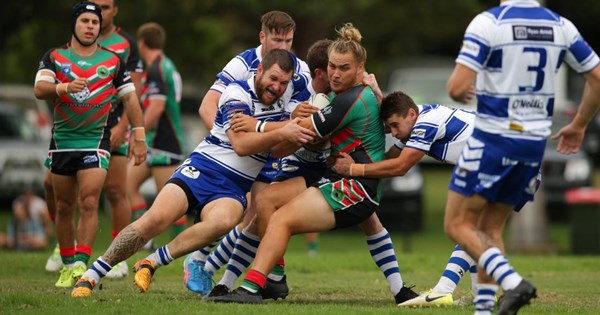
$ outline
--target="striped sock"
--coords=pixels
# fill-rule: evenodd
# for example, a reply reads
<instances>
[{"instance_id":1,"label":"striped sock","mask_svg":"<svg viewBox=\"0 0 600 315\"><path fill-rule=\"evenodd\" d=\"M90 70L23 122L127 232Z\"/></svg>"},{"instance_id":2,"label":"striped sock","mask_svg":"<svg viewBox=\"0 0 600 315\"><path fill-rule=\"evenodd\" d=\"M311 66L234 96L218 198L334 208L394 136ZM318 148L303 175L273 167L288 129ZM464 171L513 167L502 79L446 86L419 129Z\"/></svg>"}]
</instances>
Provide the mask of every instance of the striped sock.
<instances>
[{"instance_id":1,"label":"striped sock","mask_svg":"<svg viewBox=\"0 0 600 315\"><path fill-rule=\"evenodd\" d=\"M254 260L258 246L260 241L258 236L244 230L240 235L236 243L225 272L219 283L225 285L229 288L232 288L235 282Z\"/></svg>"},{"instance_id":2,"label":"striped sock","mask_svg":"<svg viewBox=\"0 0 600 315\"><path fill-rule=\"evenodd\" d=\"M474 301L475 305L475 315L491 315L495 304L495 296L498 289L498 285L494 284L480 284L477 293L476 297Z\"/></svg>"},{"instance_id":3,"label":"striped sock","mask_svg":"<svg viewBox=\"0 0 600 315\"><path fill-rule=\"evenodd\" d=\"M74 263L75 259L75 252L76 254L75 246L70 246L72 247L67 247L59 248L61 259L63 263L64 266L69 265Z\"/></svg>"},{"instance_id":4,"label":"striped sock","mask_svg":"<svg viewBox=\"0 0 600 315\"><path fill-rule=\"evenodd\" d=\"M213 274L229 261L239 236L240 236L236 226L225 236L217 248L210 254L206 260L205 270L211 274Z\"/></svg>"},{"instance_id":5,"label":"striped sock","mask_svg":"<svg viewBox=\"0 0 600 315\"><path fill-rule=\"evenodd\" d=\"M92 248L89 246L82 244L77 244L75 247L75 254L74 261L80 261L84 263L87 266L88 263L92 252Z\"/></svg>"},{"instance_id":6,"label":"striped sock","mask_svg":"<svg viewBox=\"0 0 600 315\"><path fill-rule=\"evenodd\" d=\"M385 228L381 232L367 236L367 244L373 260L383 273L387 281L393 295L396 295L400 291L403 286L403 282L393 245L390 235Z\"/></svg>"},{"instance_id":7,"label":"striped sock","mask_svg":"<svg viewBox=\"0 0 600 315\"><path fill-rule=\"evenodd\" d=\"M265 288L266 282L266 276L259 272L253 269L247 273L247 274L241 286L243 288L250 292L255 293L261 288Z\"/></svg>"},{"instance_id":8,"label":"striped sock","mask_svg":"<svg viewBox=\"0 0 600 315\"><path fill-rule=\"evenodd\" d=\"M483 268L489 276L490 275L501 286L504 291L514 289L523 279L510 265L507 259L497 247L491 247L482 254L479 260L479 266Z\"/></svg>"},{"instance_id":9,"label":"striped sock","mask_svg":"<svg viewBox=\"0 0 600 315\"><path fill-rule=\"evenodd\" d=\"M169 249L168 249L167 245L164 246L159 248L153 253L149 255L144 259L148 260L156 262L155 263L155 268L161 267L162 266L167 265L174 260L170 253Z\"/></svg>"},{"instance_id":10,"label":"striped sock","mask_svg":"<svg viewBox=\"0 0 600 315\"><path fill-rule=\"evenodd\" d=\"M445 269L440 279L432 291L436 293L446 294L449 293L453 293L461 279L475 262L470 256L457 245L456 244Z\"/></svg>"},{"instance_id":11,"label":"striped sock","mask_svg":"<svg viewBox=\"0 0 600 315\"><path fill-rule=\"evenodd\" d=\"M283 256L276 264L268 275L267 278L278 282L282 280L285 275L285 264Z\"/></svg>"},{"instance_id":12,"label":"striped sock","mask_svg":"<svg viewBox=\"0 0 600 315\"><path fill-rule=\"evenodd\" d=\"M100 279L106 275L112 268L112 266L111 266L102 259L100 256L82 276L82 278L88 277L89 279L94 280L96 284L100 281Z\"/></svg>"}]
</instances>

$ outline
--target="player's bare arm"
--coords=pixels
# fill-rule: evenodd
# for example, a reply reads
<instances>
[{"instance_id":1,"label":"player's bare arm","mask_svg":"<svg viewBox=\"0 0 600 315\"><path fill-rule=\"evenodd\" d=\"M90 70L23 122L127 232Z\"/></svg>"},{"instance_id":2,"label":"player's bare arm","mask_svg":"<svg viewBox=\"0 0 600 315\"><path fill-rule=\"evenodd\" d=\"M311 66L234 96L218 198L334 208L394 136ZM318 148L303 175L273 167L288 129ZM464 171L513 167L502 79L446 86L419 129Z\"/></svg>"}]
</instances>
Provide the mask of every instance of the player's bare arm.
<instances>
[{"instance_id":1,"label":"player's bare arm","mask_svg":"<svg viewBox=\"0 0 600 315\"><path fill-rule=\"evenodd\" d=\"M37 81L34 86L34 93L38 99L51 100L63 95L71 93L77 93L81 91L86 87L88 82L86 78L78 78L73 81L66 83L54 83L48 81L54 81L55 76L53 72L49 71L41 71L40 76L47 78L48 79Z\"/></svg>"},{"instance_id":2,"label":"player's bare arm","mask_svg":"<svg viewBox=\"0 0 600 315\"><path fill-rule=\"evenodd\" d=\"M145 161L146 159L147 150L145 140L145 131L143 127L143 120L141 108L136 94L133 91L124 95L120 98L124 106L124 109L131 124L132 128L132 134L130 138L130 144L129 157L134 159L135 165L139 165Z\"/></svg>"},{"instance_id":3,"label":"player's bare arm","mask_svg":"<svg viewBox=\"0 0 600 315\"><path fill-rule=\"evenodd\" d=\"M557 151L563 154L573 154L578 151L583 140L585 130L591 119L595 116L600 105L600 65L597 65L593 70L583 75L586 80L586 84L584 90L582 100L578 108L577 114L569 124L562 128L549 139L555 140L559 140L557 147Z\"/></svg>"},{"instance_id":4,"label":"player's bare arm","mask_svg":"<svg viewBox=\"0 0 600 315\"><path fill-rule=\"evenodd\" d=\"M198 111L199 115L207 130L211 130L213 126L214 120L215 119L218 107L218 103L221 93L214 90L209 90L204 97L202 101Z\"/></svg>"},{"instance_id":5,"label":"player's bare arm","mask_svg":"<svg viewBox=\"0 0 600 315\"><path fill-rule=\"evenodd\" d=\"M288 122L284 127L268 132L235 132L230 129L226 132L237 155L241 156L245 156L258 153L271 151L272 148L278 144L284 142L288 142L294 144L297 148L313 139L315 135L314 131L303 127L298 123L298 118Z\"/></svg>"},{"instance_id":6,"label":"player's bare arm","mask_svg":"<svg viewBox=\"0 0 600 315\"><path fill-rule=\"evenodd\" d=\"M477 75L477 73L471 69L461 64L457 64L454 69L448 81L447 85L447 89L449 94L452 99L458 102L466 103L473 98L474 89L473 84Z\"/></svg>"},{"instance_id":7,"label":"player's bare arm","mask_svg":"<svg viewBox=\"0 0 600 315\"><path fill-rule=\"evenodd\" d=\"M403 148L397 157L374 163L362 164L356 164L352 158L346 153L339 152L333 168L337 173L346 176L358 176L376 178L381 178L405 175L414 165L416 165L425 154L423 151L411 148Z\"/></svg>"}]
</instances>

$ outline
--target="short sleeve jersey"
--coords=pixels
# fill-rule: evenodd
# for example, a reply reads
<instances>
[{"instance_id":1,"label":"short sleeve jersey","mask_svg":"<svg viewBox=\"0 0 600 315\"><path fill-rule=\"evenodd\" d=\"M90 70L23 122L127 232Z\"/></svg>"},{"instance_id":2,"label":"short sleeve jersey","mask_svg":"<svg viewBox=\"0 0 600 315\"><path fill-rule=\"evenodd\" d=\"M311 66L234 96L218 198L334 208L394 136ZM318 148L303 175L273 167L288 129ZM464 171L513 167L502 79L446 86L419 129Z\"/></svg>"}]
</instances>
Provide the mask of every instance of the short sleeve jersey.
<instances>
[{"instance_id":1,"label":"short sleeve jersey","mask_svg":"<svg viewBox=\"0 0 600 315\"><path fill-rule=\"evenodd\" d=\"M98 39L98 44L109 50L115 52L124 62L126 70L130 73L143 73L143 67L134 38L124 31L119 27L116 27L116 29L107 36ZM119 118L123 111L122 105L118 100L117 96L115 94L113 101L113 107L111 111L111 116L109 122L109 126L112 126L117 123Z\"/></svg>"},{"instance_id":2,"label":"short sleeve jersey","mask_svg":"<svg viewBox=\"0 0 600 315\"><path fill-rule=\"evenodd\" d=\"M107 126L107 121L112 102L112 96L116 94L120 96L133 92L135 89L128 73L120 58L113 52L99 46L94 53L88 56L79 56L68 44L62 47L49 50L44 56L40 63L38 71L49 71L54 74L57 83L68 83L80 77L88 78L88 84L82 92L68 94L57 97L53 100L54 110L54 125L53 134L50 146L50 151L63 151L89 149L99 149L108 150L110 133Z\"/></svg>"},{"instance_id":3,"label":"short sleeve jersey","mask_svg":"<svg viewBox=\"0 0 600 315\"><path fill-rule=\"evenodd\" d=\"M439 161L452 164L456 164L464 146L467 140L472 134L475 117L475 113L461 109L456 109L436 104L430 104L426 105L417 105L419 109L419 114L416 122L411 132L409 139L405 142L399 140L395 145L400 149L407 147L419 150Z\"/></svg>"},{"instance_id":4,"label":"short sleeve jersey","mask_svg":"<svg viewBox=\"0 0 600 315\"><path fill-rule=\"evenodd\" d=\"M162 53L149 65L147 70L142 77L142 88L140 101L144 112L151 105L150 100L155 99L165 101L165 109L159 119L158 124L155 129L146 131L146 138L148 147L176 154L182 154L184 146L184 137L181 122L181 113L180 104L182 89L182 82L181 77L172 61Z\"/></svg>"},{"instance_id":5,"label":"short sleeve jersey","mask_svg":"<svg viewBox=\"0 0 600 315\"><path fill-rule=\"evenodd\" d=\"M315 130L320 137L330 136L331 146L331 154L334 155L338 152L348 153L357 163L371 163L380 161L384 159L385 143L385 135L382 122L380 118L380 110L375 95L369 86L357 85L341 94L330 93L331 105L326 107L322 110L314 113L311 118ZM356 178L368 187L373 192L379 192L379 179L361 178Z\"/></svg>"},{"instance_id":6,"label":"short sleeve jersey","mask_svg":"<svg viewBox=\"0 0 600 315\"><path fill-rule=\"evenodd\" d=\"M477 116L475 128L487 133L497 134L508 138L544 142L550 131L555 99L554 84L557 70L565 60L576 72L583 73L594 68L600 61L597 55L583 39L574 25L568 20L549 10L533 0L508 0L498 6L476 16L466 30L462 47L456 62L472 69L478 73L476 84L477 92ZM534 150L531 154L538 155L543 154L543 143Z\"/></svg>"},{"instance_id":7,"label":"short sleeve jersey","mask_svg":"<svg viewBox=\"0 0 600 315\"><path fill-rule=\"evenodd\" d=\"M234 151L226 132L230 129L230 120L233 115L240 113L251 116L258 120L265 121L278 121L285 120L287 116L284 102L281 98L271 105L262 104L255 92L254 77L246 81L235 81L228 85L223 94L220 98L215 122L210 134L200 143L194 151L202 155L213 162L213 166L206 167L223 168L230 170L248 180L253 181L263 167L269 156L269 152L260 153L245 157L238 156Z\"/></svg>"}]
</instances>

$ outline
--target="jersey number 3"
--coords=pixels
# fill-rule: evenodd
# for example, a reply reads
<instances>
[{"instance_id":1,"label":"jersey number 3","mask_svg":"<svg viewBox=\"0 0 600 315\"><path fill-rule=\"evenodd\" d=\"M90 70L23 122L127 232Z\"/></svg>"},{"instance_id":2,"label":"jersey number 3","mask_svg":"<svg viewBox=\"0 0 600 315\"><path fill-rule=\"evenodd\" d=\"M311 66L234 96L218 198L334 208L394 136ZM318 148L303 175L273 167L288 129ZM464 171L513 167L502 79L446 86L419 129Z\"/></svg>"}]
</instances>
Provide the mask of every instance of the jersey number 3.
<instances>
[{"instance_id":1,"label":"jersey number 3","mask_svg":"<svg viewBox=\"0 0 600 315\"><path fill-rule=\"evenodd\" d=\"M523 47L523 53L530 53L539 55L538 64L533 66L528 66L527 69L528 72L535 72L535 82L534 86L519 86L519 92L535 92L540 90L543 86L544 81L545 77L544 68L547 62L547 54L546 49L538 47Z\"/></svg>"}]
</instances>

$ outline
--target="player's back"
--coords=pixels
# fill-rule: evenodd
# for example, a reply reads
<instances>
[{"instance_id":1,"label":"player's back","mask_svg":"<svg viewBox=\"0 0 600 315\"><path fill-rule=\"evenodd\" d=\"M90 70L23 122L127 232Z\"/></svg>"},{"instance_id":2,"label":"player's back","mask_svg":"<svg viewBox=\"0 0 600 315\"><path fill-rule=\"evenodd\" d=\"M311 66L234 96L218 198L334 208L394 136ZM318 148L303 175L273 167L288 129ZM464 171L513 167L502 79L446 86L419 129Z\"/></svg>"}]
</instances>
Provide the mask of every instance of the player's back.
<instances>
[{"instance_id":1,"label":"player's back","mask_svg":"<svg viewBox=\"0 0 600 315\"><path fill-rule=\"evenodd\" d=\"M503 5L487 11L477 16L467 28L463 47L456 61L479 71L476 84L478 102L477 107L478 117L476 127L487 132L501 134L508 136L544 140L550 133L554 103L554 89L556 73L562 62L566 61L578 72L590 70L590 62L595 66L597 56L585 43L571 22L532 1L514 2L519 6Z\"/></svg>"}]
</instances>

